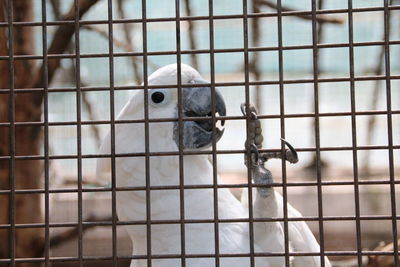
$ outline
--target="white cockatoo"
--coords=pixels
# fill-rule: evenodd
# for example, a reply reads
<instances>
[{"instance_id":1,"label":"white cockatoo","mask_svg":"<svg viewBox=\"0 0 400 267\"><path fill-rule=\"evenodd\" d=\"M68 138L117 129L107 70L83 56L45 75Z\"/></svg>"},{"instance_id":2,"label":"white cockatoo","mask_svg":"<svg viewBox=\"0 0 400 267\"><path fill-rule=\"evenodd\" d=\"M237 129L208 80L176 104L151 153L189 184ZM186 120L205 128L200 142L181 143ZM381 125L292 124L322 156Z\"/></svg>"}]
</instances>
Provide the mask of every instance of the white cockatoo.
<instances>
[{"instance_id":1,"label":"white cockatoo","mask_svg":"<svg viewBox=\"0 0 400 267\"><path fill-rule=\"evenodd\" d=\"M175 256L183 253L187 255L202 254L202 257L185 257L186 266L195 267L215 266L215 252L225 255L219 258L220 266L239 267L250 266L250 242L249 223L234 221L249 218L248 205L235 197L228 188L219 188L217 201L218 211L218 219L232 219L232 222L218 223L218 236L215 235L214 223L199 223L194 220L214 220L214 192L212 188L202 189L183 189L184 202L180 202L180 189L149 190L150 207L146 207L146 190L118 190L116 196L117 210L119 221L132 221L145 222L148 218L152 221L149 240L146 223L125 226L133 242L133 255L144 258L132 260L131 267L149 266L145 255L158 255L150 261L153 267L181 266L181 257ZM171 121L150 122L148 126L148 152L177 152L180 141L179 132L179 122L173 119L178 117L178 94L176 88L162 88L163 85L177 85L177 64L172 64L159 69L148 77L148 84L154 86L160 85L161 89L148 89L148 118L153 119L170 118ZM146 171L146 158L142 156L124 156L115 158L116 187L135 187L146 186L146 176L150 186L178 186L180 179L180 161L178 155L164 155L160 154L148 156L148 171ZM211 87L198 85L206 82L196 70L186 65L181 64L181 84L196 84L196 86L182 88L183 117L210 117L213 110L222 116L226 115L225 103L220 93L216 90L213 102ZM283 224L275 222L254 222L254 253L285 253ZM145 123L117 123L115 127L115 153L145 153ZM207 149L212 145L213 133L211 120L194 120L181 121L182 132L181 143L185 151ZM213 185L213 168L207 155L203 154L183 155L183 175L184 185ZM319 246L307 225L303 222L289 222L290 251L319 252ZM282 198L278 192L264 197L255 189L254 194L254 218L283 217ZM144 120L144 90L139 90L131 97L118 116L117 120ZM258 256L254 258L255 266L285 266L285 257L276 255L271 257ZM304 267L321 266L319 257L292 257L290 265ZM100 158L97 163L97 176L104 177L111 169L111 159ZM101 153L111 154L110 132L104 140L100 150ZM301 217L297 210L288 205L290 217ZM223 130L215 128L216 141L222 136ZM184 233L181 233L180 219L191 221L184 224ZM239 253L245 255L238 257L226 255ZM185 248L181 247L183 236ZM184 213L181 219L181 204ZM218 248L214 248L218 237ZM150 242L151 251L146 250ZM326 266L331 266L326 258ZM164 223L153 223L162 220ZM212 108L212 101L216 106ZM166 220L174 222L169 224Z\"/></svg>"}]
</instances>

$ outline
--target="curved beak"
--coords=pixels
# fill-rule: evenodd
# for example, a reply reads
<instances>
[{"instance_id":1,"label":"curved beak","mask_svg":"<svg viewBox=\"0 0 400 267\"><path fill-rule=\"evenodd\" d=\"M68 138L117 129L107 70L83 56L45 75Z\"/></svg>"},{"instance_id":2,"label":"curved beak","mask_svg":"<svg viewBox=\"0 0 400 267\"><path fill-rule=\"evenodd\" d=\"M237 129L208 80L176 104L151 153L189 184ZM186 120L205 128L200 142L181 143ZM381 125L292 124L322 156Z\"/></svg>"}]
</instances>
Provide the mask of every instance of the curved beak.
<instances>
[{"instance_id":1,"label":"curved beak","mask_svg":"<svg viewBox=\"0 0 400 267\"><path fill-rule=\"evenodd\" d=\"M196 117L205 116L211 116L212 109L211 104L212 106L212 91L210 87L195 87L191 88L183 88L183 108L185 113L192 113L188 115L196 115ZM221 116L226 116L226 108L225 103L222 96L216 88L215 90L215 101L214 99L215 107L215 111ZM205 83L207 81L193 81L197 84Z\"/></svg>"},{"instance_id":2,"label":"curved beak","mask_svg":"<svg viewBox=\"0 0 400 267\"><path fill-rule=\"evenodd\" d=\"M203 86L205 87L199 87L183 88L183 113L185 118L193 118L193 120L184 121L181 126L182 128L183 148L188 149L192 149L205 148L211 145L213 140L213 132L212 113L215 112L214 116L218 114L220 116L226 116L226 106L222 96L216 88L214 95L210 87ZM179 148L179 124L175 122L174 129L174 139ZM216 142L222 137L224 130L215 126L215 140ZM192 82L196 84L208 83L207 81L196 80ZM222 127L224 124L224 120L220 120ZM214 111L212 107L212 103L214 103Z\"/></svg>"}]
</instances>

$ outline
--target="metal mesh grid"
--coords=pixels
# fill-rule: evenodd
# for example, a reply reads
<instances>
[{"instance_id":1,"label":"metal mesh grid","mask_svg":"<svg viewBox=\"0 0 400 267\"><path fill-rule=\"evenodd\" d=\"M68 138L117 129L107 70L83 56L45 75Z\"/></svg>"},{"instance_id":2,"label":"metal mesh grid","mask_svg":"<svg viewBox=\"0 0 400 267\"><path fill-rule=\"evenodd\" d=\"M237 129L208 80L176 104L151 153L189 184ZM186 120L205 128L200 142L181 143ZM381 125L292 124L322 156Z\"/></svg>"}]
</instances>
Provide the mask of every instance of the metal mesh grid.
<instances>
[{"instance_id":1,"label":"metal mesh grid","mask_svg":"<svg viewBox=\"0 0 400 267\"><path fill-rule=\"evenodd\" d=\"M88 260L110 260L115 267L119 259L146 259L150 267L152 259L180 258L182 267L187 259L199 257L215 259L215 265L219 267L219 259L225 257L250 257L250 266L255 266L254 257L269 256L285 256L287 267L291 256L320 256L322 266L325 260L324 256L356 256L360 266L364 255L394 255L394 264L398 267L397 222L399 218L396 212L395 185L399 183L395 178L394 150L400 149L393 141L393 127L392 116L400 112L392 109L391 81L400 79L400 75L391 75L390 58L390 46L400 44L400 40L389 40L389 11L400 10L400 5L390 5L388 0L384 0L381 7L353 8L350 0L346 9L317 10L317 1L312 0L312 11L283 11L281 0L277 0L277 12L249 13L247 0L243 0L243 14L231 15L213 15L213 0L208 0L209 16L180 16L180 0L175 0L175 17L161 18L146 18L146 0L142 0L142 19L113 19L114 2L108 0L108 20L81 20L80 16L74 15L70 21L47 21L45 0L41 0L42 22L14 21L13 0L7 0L7 21L0 22L0 28L7 29L9 54L0 56L0 60L9 61L9 89L1 89L0 93L9 95L9 121L0 122L0 126L9 129L9 154L0 156L0 160L9 162L9 188L0 190L0 194L9 196L10 208L9 223L0 225L0 229L9 229L9 258L0 259L0 263L6 263L12 266L29 262L44 262L47 267L53 262L78 262L80 267ZM273 183L275 187L281 187L284 200L284 218L254 219L251 205L249 205L249 219L218 219L218 188L249 188L249 204L253 201L250 170L247 183L231 185L217 184L217 155L222 154L251 154L250 150L217 150L215 136L210 151L182 151L182 127L180 127L180 152L149 152L149 124L155 122L182 122L190 119L182 116L182 89L189 86L182 84L180 72L181 56L185 54L209 54L211 79L209 85L214 93L213 104L215 100L215 87L241 86L245 88L245 103L250 104L250 86L263 85L279 85L280 111L278 115L260 115L259 119L279 119L281 136L285 138L285 121L289 118L314 118L315 147L298 148L298 152L314 152L317 159L317 181L291 182L287 180L286 162L282 161L282 182ZM318 223L320 235L316 237L322 247L319 253L289 252L289 236L285 234L285 253L254 253L253 232L254 222L283 221L285 233L288 233L288 221L313 221ZM157 55L175 55L179 73L177 82L179 111L177 119L148 118L148 90L154 88L176 88L170 85L156 86L148 85L148 57ZM219 223L248 222L250 227L250 254L222 254L219 250ZM355 216L324 216L322 187L332 185L349 185L354 187ZM361 245L361 223L365 220L386 220L391 222L394 245L393 251L374 251L364 250ZM385 184L390 186L392 215L360 215L359 186ZM330 251L325 249L324 225L325 221L355 221L357 244L355 251ZM351 112L329 112L323 113L319 111L319 84L349 81L351 98ZM323 181L321 171L321 155L322 151L352 151L353 181ZM325 147L320 145L320 117L347 116L351 118L352 145ZM359 12L384 12L385 41L353 42L353 14ZM299 218L288 218L287 211L288 187L308 186L317 188L318 204L318 215ZM340 47L349 48L349 76L334 78L320 78L318 71L318 49ZM214 219L185 220L183 192L188 189L214 189ZM117 253L117 228L121 225L147 225L147 255L121 256ZM213 223L215 235L215 253L202 255L185 253L185 224ZM151 226L158 224L179 224L181 232L181 253L176 255L158 255L151 253ZM388 145L357 146L357 116L386 115ZM355 101L355 82L383 80L386 86L386 110L357 111ZM348 14L348 43L318 44L317 16L324 14ZM379 150L388 151L389 176L387 180L359 180L358 150ZM184 156L194 154L210 154L213 160L213 185L185 185L183 172ZM150 194L151 190L180 190L180 220L151 220ZM133 187L116 187L115 162L118 157L145 157L146 185ZM118 221L116 211L116 196L119 191L146 191L146 221ZM115 120L114 92L118 90L144 90L144 120ZM115 153L115 124L138 123L145 125L145 153ZM83 256L83 231L86 226L112 226L112 257ZM314 113L285 114L284 92L286 84L312 83L314 90ZM99 157L110 158L112 169L111 188L83 188L82 183L82 160ZM214 49L213 21L227 19L243 19L244 48ZM151 186L149 158L155 156L179 156L179 186ZM384 75L356 76L354 70L354 47L384 46ZM81 126L94 124L111 125L111 154L82 154ZM282 17L299 16L312 16L312 45L282 45ZM83 221L82 195L87 192L111 192L112 206L112 220L99 222ZM250 81L249 52L277 51L279 59L279 80ZM229 52L244 53L244 82L215 82L215 54ZM283 64L283 50L313 50L313 77L309 79L286 79ZM147 22L176 22L176 50L147 52ZM78 257L50 257L50 228L75 226L78 230ZM110 120L82 121L81 94L86 91L110 91ZM26 228L44 228L44 256L35 258L17 258L15 249L16 230ZM116 86L114 79L114 61L116 57L143 57L143 86ZM278 45L269 47L249 47L249 19L276 17L278 22ZM49 184L49 162L56 159L77 159L77 189L50 189ZM140 23L142 27L143 52L115 52L113 42L113 24ZM78 223L50 223L50 194L78 193ZM209 39L210 49L181 50L181 21L207 20L210 26ZM76 120L63 122L48 122L48 95L54 92L76 92ZM109 87L82 86L80 79L80 60L84 58L105 58L109 59ZM77 126L77 155L49 155L49 126ZM44 189L17 189L15 175L15 161L42 160L44 164ZM80 26L102 24L108 25L109 41L109 53L80 53ZM44 223L16 223L16 195L39 194L44 195ZM15 27L42 26L42 55L18 55L13 53ZM15 127L42 127L44 140L44 155L16 155ZM15 114L15 98L22 93L43 93L43 121L17 121ZM75 87L49 88L49 60L73 58L76 65L75 80ZM15 62L22 60L43 60L41 87L32 88L17 88L15 84ZM49 53L47 29L50 25L69 28L75 41L75 53ZM86 1L74 0L74 14L82 14L80 9L85 7ZM222 116L226 120L250 120L249 116ZM211 119L215 123L217 119L214 114ZM264 152L280 150L263 149ZM280 151L285 151L283 143Z\"/></svg>"}]
</instances>

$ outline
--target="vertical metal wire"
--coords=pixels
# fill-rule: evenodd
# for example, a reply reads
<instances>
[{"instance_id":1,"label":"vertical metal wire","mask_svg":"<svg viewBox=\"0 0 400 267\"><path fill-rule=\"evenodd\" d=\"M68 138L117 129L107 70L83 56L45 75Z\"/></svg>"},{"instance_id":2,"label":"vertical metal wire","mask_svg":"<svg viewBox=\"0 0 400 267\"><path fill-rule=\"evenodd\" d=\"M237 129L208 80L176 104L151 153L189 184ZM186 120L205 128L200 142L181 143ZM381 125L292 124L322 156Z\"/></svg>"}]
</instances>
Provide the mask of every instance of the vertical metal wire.
<instances>
[{"instance_id":1,"label":"vertical metal wire","mask_svg":"<svg viewBox=\"0 0 400 267\"><path fill-rule=\"evenodd\" d=\"M83 218L82 193L82 143L81 138L82 134L81 129L81 98L80 69L80 31L79 4L79 0L74 0L75 18L75 30L74 34L75 38L75 78L76 94L77 122L77 165L78 187L77 191L78 195L78 258L79 266L83 267L83 223L82 216Z\"/></svg>"},{"instance_id":2,"label":"vertical metal wire","mask_svg":"<svg viewBox=\"0 0 400 267\"><path fill-rule=\"evenodd\" d=\"M49 225L50 221L49 188L49 170L50 166L49 161L49 134L48 115L49 111L48 106L48 68L47 45L47 21L46 0L41 0L42 10L42 42L43 64L43 86L44 92L43 97L43 101L44 135L44 187L45 193L44 197L45 229L45 242L44 247L45 267L50 266L49 258L50 256L50 232Z\"/></svg>"},{"instance_id":3,"label":"vertical metal wire","mask_svg":"<svg viewBox=\"0 0 400 267\"><path fill-rule=\"evenodd\" d=\"M216 123L215 110L216 102L215 97L216 93L215 82L215 67L214 44L214 22L213 13L214 15L213 6L213 0L208 0L209 10L209 35L210 43L209 41L210 49L210 74L211 92L212 122L213 127L212 128L213 133L212 146L212 153L213 175L213 192L214 224L214 235L215 257L215 266L218 267L220 266L219 248L219 225L218 221L219 217L218 208L218 177L217 166L216 143Z\"/></svg>"},{"instance_id":4,"label":"vertical metal wire","mask_svg":"<svg viewBox=\"0 0 400 267\"><path fill-rule=\"evenodd\" d=\"M185 214L184 183L184 175L183 146L183 120L182 122L183 114L183 99L182 88L181 65L181 44L180 13L180 0L175 0L175 12L176 34L176 45L177 67L177 73L178 107L178 117L179 139L179 144L178 148L179 152L179 175L180 197L180 221L181 243L181 265L182 267L186 266L185 231Z\"/></svg>"},{"instance_id":5,"label":"vertical metal wire","mask_svg":"<svg viewBox=\"0 0 400 267\"><path fill-rule=\"evenodd\" d=\"M111 184L112 218L112 266L117 266L117 229L116 196L116 186L115 155L115 112L114 81L114 66L113 27L113 5L112 0L108 0L107 7L108 5L108 31L109 39L108 37L109 45L109 74L110 96L110 125L111 158Z\"/></svg>"},{"instance_id":6,"label":"vertical metal wire","mask_svg":"<svg viewBox=\"0 0 400 267\"><path fill-rule=\"evenodd\" d=\"M9 100L8 115L10 124L9 129L9 153L10 157L9 162L9 181L10 191L9 204L10 210L9 214L10 228L9 244L10 258L10 267L14 267L15 265L16 252L15 248L16 244L16 193L15 164L16 149L15 148L15 98L16 98L14 90L15 90L15 85L14 52L14 36L13 19L14 21L13 12L13 0L8 0L7 3L8 39L9 73L9 85L10 91Z\"/></svg>"},{"instance_id":7,"label":"vertical metal wire","mask_svg":"<svg viewBox=\"0 0 400 267\"><path fill-rule=\"evenodd\" d=\"M281 137L285 139L285 121L284 116L285 112L284 105L284 80L283 57L283 48L282 19L282 5L281 0L277 0L277 11L278 13L277 17L278 23L277 22L278 30L278 50L279 72L279 89L280 111L280 123ZM286 166L286 162L283 158L281 167L282 169L282 179L283 187L282 185L283 207L283 212L284 234L285 256L285 265L288 267L290 266L290 258L289 254L290 250L289 241L288 218L287 197L287 189L286 182L287 184ZM283 143L281 143L282 156L285 152L285 147Z\"/></svg>"},{"instance_id":8,"label":"vertical metal wire","mask_svg":"<svg viewBox=\"0 0 400 267\"><path fill-rule=\"evenodd\" d=\"M384 34L385 38L384 41L385 50L384 55L385 59L386 93L387 115L387 123L388 143L389 165L390 184L391 202L392 222L393 240L394 262L394 266L399 266L398 251L398 246L396 210L396 202L395 179L394 165L393 144L393 124L392 120L391 89L391 81L390 76L391 72L390 67L390 49L389 40L390 42L389 29L390 20L388 4L389 6L389 0L383 0L384 6Z\"/></svg>"},{"instance_id":9,"label":"vertical metal wire","mask_svg":"<svg viewBox=\"0 0 400 267\"><path fill-rule=\"evenodd\" d=\"M142 0L142 28L143 50L143 71L144 99L144 108L145 130L145 173L146 195L146 217L147 251L147 266L152 266L151 233L151 198L150 185L151 187L150 178L150 169L149 146L149 125L148 118L149 120L148 107L149 109L148 100L148 67L147 44L147 19L146 0Z\"/></svg>"},{"instance_id":10,"label":"vertical metal wire","mask_svg":"<svg viewBox=\"0 0 400 267\"><path fill-rule=\"evenodd\" d=\"M324 255L325 251L324 236L323 213L322 190L321 160L320 152L320 133L319 110L319 95L318 72L318 50L317 52L318 37L316 21L316 0L312 0L312 28L313 50L313 75L314 83L313 81L314 93L314 100L315 120L314 125L316 154L317 180L318 211L319 233L320 253L321 266L325 266L325 259Z\"/></svg>"},{"instance_id":11,"label":"vertical metal wire","mask_svg":"<svg viewBox=\"0 0 400 267\"><path fill-rule=\"evenodd\" d=\"M246 117L246 141L250 135L250 130L249 126L250 120L250 94L249 77L250 73L249 66L249 50L248 52L249 45L249 41L248 26L249 26L248 19L248 12L247 7L248 5L247 0L243 0L243 6L242 4L243 12L243 34L244 42L243 44L244 62L245 93ZM250 261L250 266L253 267L255 266L254 243L254 221L253 206L252 177L250 168L247 169L248 193L248 201L249 223L249 239ZM246 149L246 153L247 161L251 163L251 156L250 145Z\"/></svg>"},{"instance_id":12,"label":"vertical metal wire","mask_svg":"<svg viewBox=\"0 0 400 267\"><path fill-rule=\"evenodd\" d=\"M350 82L351 108L351 114L352 136L352 147L353 167L354 189L356 225L357 251L358 264L361 266L362 264L362 251L360 214L359 187L358 165L357 144L357 137L356 114L355 116L356 108L355 98L354 63L354 45L353 41L354 37L353 28L353 11L352 0L348 0L348 26L349 48L349 60Z\"/></svg>"},{"instance_id":13,"label":"vertical metal wire","mask_svg":"<svg viewBox=\"0 0 400 267\"><path fill-rule=\"evenodd\" d=\"M151 246L151 207L150 180L150 176L149 169L150 171L149 152L149 134L148 111L148 67L147 44L147 19L146 0L142 0L142 17L143 21L142 23L143 45L143 66L144 88L144 112L145 124L145 164L146 170L145 174L146 184L146 214L147 252L147 266L153 266L151 261L152 257Z\"/></svg>"}]
</instances>

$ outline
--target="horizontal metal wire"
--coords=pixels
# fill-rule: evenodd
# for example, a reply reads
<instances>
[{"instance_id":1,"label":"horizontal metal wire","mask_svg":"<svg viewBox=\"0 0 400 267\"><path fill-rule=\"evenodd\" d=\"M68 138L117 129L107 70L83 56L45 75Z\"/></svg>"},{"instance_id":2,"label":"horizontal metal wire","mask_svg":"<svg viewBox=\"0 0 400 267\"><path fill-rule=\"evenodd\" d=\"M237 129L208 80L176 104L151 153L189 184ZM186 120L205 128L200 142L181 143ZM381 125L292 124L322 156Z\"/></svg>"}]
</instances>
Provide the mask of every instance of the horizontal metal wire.
<instances>
[{"instance_id":1,"label":"horizontal metal wire","mask_svg":"<svg viewBox=\"0 0 400 267\"><path fill-rule=\"evenodd\" d=\"M283 50L298 50L313 49L313 45L308 45L291 45L279 47L280 46L252 47L247 48L249 52L263 52ZM350 43L328 43L324 44L318 44L317 49L340 48L348 48ZM383 41L369 41L363 42L354 43L353 47L359 47L380 46L386 43ZM114 52L112 57L131 57L135 56L140 57L144 56L144 52ZM110 54L108 53L83 53L79 54L80 58L109 58ZM47 59L71 59L76 58L76 54L46 54ZM40 55L16 55L12 57L16 60L42 60L44 57ZM153 56L176 55L177 51L172 50L166 51L152 51L146 52L147 56ZM214 49L212 53L244 53L244 48L230 48L228 49ZM208 54L212 51L208 49L196 49L194 50L182 50L180 54ZM389 41L389 45L399 45L400 41L397 40ZM8 60L10 56L0 56L0 60Z\"/></svg>"},{"instance_id":2,"label":"horizontal metal wire","mask_svg":"<svg viewBox=\"0 0 400 267\"><path fill-rule=\"evenodd\" d=\"M170 151L166 152L160 152L138 153L126 153L104 154L82 154L81 156L73 155L51 155L47 158L51 160L62 159L74 159L81 158L85 159L94 158L110 158L115 156L116 158L121 157L131 157L164 156L179 156L179 152ZM326 147L320 147L319 150L322 151L343 151L355 149L358 150L375 150L400 149L400 145L386 146L388 145L371 145L367 146L360 146L354 147L348 146ZM13 158L16 160L45 160L44 156L40 155L20 155ZM183 155L212 155L213 151L182 151ZM246 150L218 150L214 152L217 154L242 154L246 152ZM309 147L305 148L296 148L296 151L301 152L315 152L316 148ZM260 149L259 152L277 152L282 150L274 149ZM10 156L0 156L0 160L6 160L10 159Z\"/></svg>"},{"instance_id":3,"label":"horizontal metal wire","mask_svg":"<svg viewBox=\"0 0 400 267\"><path fill-rule=\"evenodd\" d=\"M220 184L216 185L208 184L204 184L176 186L172 185L158 186L149 186L149 190L163 190L196 189L211 189L218 188L216 189L228 188L232 189L237 188L248 188L249 185L246 183L240 183L238 184ZM290 187L314 187L319 184L316 182L287 182L285 183L275 182L270 185L276 187L281 187L285 186ZM378 179L380 180L372 179L362 180L358 182L361 185L386 185L391 183L390 180ZM324 186L353 185L356 183L352 180L342 180L340 181L322 181L320 185ZM43 189L16 189L15 192L17 194L43 194L47 192ZM47 191L51 194L70 193L77 193L79 189L69 188L60 188L56 189L50 189ZM106 187L88 187L86 188L82 188L82 193L97 192L111 192L111 189ZM133 187L116 187L115 190L118 191L146 191L146 186L135 186ZM10 190L4 189L0 190L0 194L9 194ZM252 187L262 187L262 185L253 184ZM400 184L400 181L395 181L394 184Z\"/></svg>"},{"instance_id":4,"label":"horizontal metal wire","mask_svg":"<svg viewBox=\"0 0 400 267\"><path fill-rule=\"evenodd\" d=\"M182 21L195 21L202 20L206 21L211 20L241 19L245 18L243 14L238 14L236 15L225 15L203 16L183 16L179 18ZM37 22L33 21L13 22L12 25L17 27L20 26L56 26L70 24L75 26L76 20L66 20L62 21L57 21ZM107 24L143 23L144 19L115 19L111 20L81 20L77 21L80 25L97 24ZM342 8L340 9L326 9L314 11L316 15L331 14L348 14L349 9ZM353 8L352 13L369 12L384 12L384 6L375 6L377 7L371 7ZM278 12L261 12L259 13L251 13L245 14L249 18L257 18L278 17ZM306 15L310 16L314 13L311 11L281 11L280 15L284 17L287 16L295 16ZM167 17L163 18L146 18L146 23L161 22L176 22L176 17ZM387 8L390 10L400 10L400 5L391 5ZM1 22L0 27L8 27L9 23L5 22Z\"/></svg>"},{"instance_id":5,"label":"horizontal metal wire","mask_svg":"<svg viewBox=\"0 0 400 267\"><path fill-rule=\"evenodd\" d=\"M393 256L395 252L391 251L372 251L364 250L360 252L354 251L325 251L323 255L330 256L355 256L359 254L359 253L363 256ZM110 256L83 256L82 258L78 257L49 257L50 262L72 262L81 260L86 261L108 261L114 258ZM322 253L302 252L289 252L288 254L282 253L252 253L251 255L255 257L284 257L285 255L294 256L318 256ZM178 259L182 258L182 254L152 254L151 257L153 259ZM221 253L217 256L224 258L250 257L249 253ZM42 258L16 258L15 261L17 263L44 262L46 258ZM191 254L187 253L184 258L215 258L215 254ZM131 256L117 256L118 260L124 259L126 260L131 259L144 260L148 258L148 255L133 255ZM0 263L6 263L10 262L10 259L0 259Z\"/></svg>"},{"instance_id":6,"label":"horizontal metal wire","mask_svg":"<svg viewBox=\"0 0 400 267\"><path fill-rule=\"evenodd\" d=\"M45 124L45 122L16 122L12 125L21 126L46 126L44 125L53 126L76 126L78 122L74 121L56 121L52 122L49 122ZM290 118L313 118L318 115L314 113L292 113L294 114L277 115L256 115L260 119L269 119ZM174 122L178 121L178 118L156 118L146 120L142 119L132 120L116 120L112 123L119 124L143 123L147 122L151 123L168 122ZM319 113L318 116L321 117L344 117L353 116L352 112L326 112L324 113ZM379 110L375 111L361 111L353 113L356 116L387 115L387 111ZM80 124L83 125L110 125L112 121L108 120L94 120L92 121L81 121ZM243 116L216 116L216 120L223 120L227 121L232 120L243 120L247 119ZM204 117L184 117L181 121L197 121L210 120L210 118ZM12 124L8 122L1 122L0 127L8 127ZM400 110L394 110L390 113L394 115L400 114Z\"/></svg>"},{"instance_id":7,"label":"horizontal metal wire","mask_svg":"<svg viewBox=\"0 0 400 267\"><path fill-rule=\"evenodd\" d=\"M313 82L323 83L359 81L374 81L379 80L383 81L387 79L394 80L400 79L400 75L372 75L370 76L361 76L352 78L346 77L342 77L313 79L289 79L281 81L284 84L294 84L315 83ZM216 82L215 85L217 87L226 87L241 86L245 86L246 84L245 82ZM247 84L251 86L266 85L278 85L279 81L269 80L267 81L251 81L247 83ZM22 89L21 88L17 89L13 89L15 93L21 93L44 92L43 88L26 88ZM77 91L76 87L71 87L67 88L49 88L48 91L49 93L56 92L75 92ZM144 88L143 86L115 86L113 90L143 90ZM81 92L88 91L108 91L111 89L108 87L81 87ZM165 89L170 88L176 88L176 85L167 85L150 85L145 88L150 89L156 89L161 88ZM0 94L7 94L11 91L8 89L0 89ZM197 85L181 85L182 88L195 87ZM203 86L207 86L209 84L204 83Z\"/></svg>"},{"instance_id":8,"label":"horizontal metal wire","mask_svg":"<svg viewBox=\"0 0 400 267\"><path fill-rule=\"evenodd\" d=\"M182 220L178 219L174 220L150 220L149 223L154 225L177 224L201 224L218 222L216 223L245 223L250 221L257 222L283 222L285 219L291 222L308 221L354 221L359 219L365 221L380 221L391 220L394 218L390 215L370 215L350 216L346 216L326 216L322 217L314 216L290 217L286 219L282 217L262 218L254 218L251 220L248 218L222 219L188 219ZM79 223L75 222L63 222L61 223L51 223L47 224L43 223L33 223L15 224L15 227L19 229L36 228L73 228L79 226ZM89 226L94 227L96 226L105 227L113 225L113 221L109 220L99 221L88 221L82 221L82 225L86 227ZM149 222L146 220L140 220L136 221L117 221L116 225L122 226L131 225L145 225ZM0 229L8 229L12 226L9 224L0 224ZM399 221L400 216L396 216L395 219Z\"/></svg>"}]
</instances>

